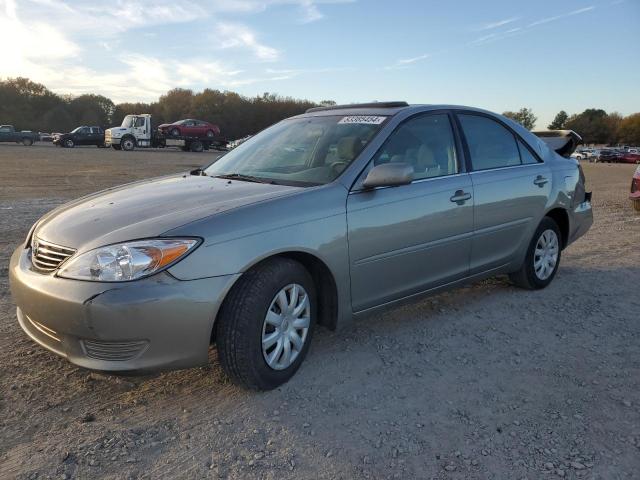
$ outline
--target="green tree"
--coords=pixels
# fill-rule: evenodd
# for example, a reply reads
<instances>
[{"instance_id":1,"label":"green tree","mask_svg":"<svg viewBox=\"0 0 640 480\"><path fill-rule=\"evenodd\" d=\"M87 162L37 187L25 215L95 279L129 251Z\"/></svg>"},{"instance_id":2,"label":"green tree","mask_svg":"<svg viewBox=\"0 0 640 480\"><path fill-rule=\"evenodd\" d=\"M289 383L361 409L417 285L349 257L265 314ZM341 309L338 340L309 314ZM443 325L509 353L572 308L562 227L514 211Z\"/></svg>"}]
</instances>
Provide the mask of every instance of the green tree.
<instances>
[{"instance_id":1,"label":"green tree","mask_svg":"<svg viewBox=\"0 0 640 480\"><path fill-rule=\"evenodd\" d=\"M575 130L583 139L584 143L589 144L606 144L610 142L612 136L611 127L607 114L604 110L590 108L579 114L570 116L565 125L567 129Z\"/></svg>"},{"instance_id":2,"label":"green tree","mask_svg":"<svg viewBox=\"0 0 640 480\"><path fill-rule=\"evenodd\" d=\"M503 112L503 115L521 124L525 128L529 130L533 130L534 129L537 118L531 109L524 107L517 112L513 112L509 111Z\"/></svg>"},{"instance_id":3,"label":"green tree","mask_svg":"<svg viewBox=\"0 0 640 480\"><path fill-rule=\"evenodd\" d=\"M567 112L563 110L561 110L555 117L551 124L548 125L548 129L551 130L559 130L564 129L568 116Z\"/></svg>"},{"instance_id":4,"label":"green tree","mask_svg":"<svg viewBox=\"0 0 640 480\"><path fill-rule=\"evenodd\" d=\"M626 117L621 120L618 131L619 137L619 141L625 144L632 145L640 145L640 113L636 113Z\"/></svg>"}]
</instances>

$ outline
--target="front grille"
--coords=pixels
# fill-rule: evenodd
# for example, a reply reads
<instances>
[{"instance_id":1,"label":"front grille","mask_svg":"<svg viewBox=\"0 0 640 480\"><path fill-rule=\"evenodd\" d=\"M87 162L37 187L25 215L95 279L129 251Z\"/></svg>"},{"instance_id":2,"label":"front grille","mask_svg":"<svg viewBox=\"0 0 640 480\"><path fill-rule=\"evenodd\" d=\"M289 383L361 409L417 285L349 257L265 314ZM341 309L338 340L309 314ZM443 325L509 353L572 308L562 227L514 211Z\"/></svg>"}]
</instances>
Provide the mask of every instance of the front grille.
<instances>
[{"instance_id":1,"label":"front grille","mask_svg":"<svg viewBox=\"0 0 640 480\"><path fill-rule=\"evenodd\" d=\"M53 244L39 239L34 236L31 243L31 257L32 263L37 270L45 272L51 272L55 270L65 261L77 251L71 248Z\"/></svg>"},{"instance_id":2,"label":"front grille","mask_svg":"<svg viewBox=\"0 0 640 480\"><path fill-rule=\"evenodd\" d=\"M107 342L91 340L82 340L87 356L100 360L111 361L124 361L129 360L137 356L146 349L149 342L145 340L125 342Z\"/></svg>"}]
</instances>

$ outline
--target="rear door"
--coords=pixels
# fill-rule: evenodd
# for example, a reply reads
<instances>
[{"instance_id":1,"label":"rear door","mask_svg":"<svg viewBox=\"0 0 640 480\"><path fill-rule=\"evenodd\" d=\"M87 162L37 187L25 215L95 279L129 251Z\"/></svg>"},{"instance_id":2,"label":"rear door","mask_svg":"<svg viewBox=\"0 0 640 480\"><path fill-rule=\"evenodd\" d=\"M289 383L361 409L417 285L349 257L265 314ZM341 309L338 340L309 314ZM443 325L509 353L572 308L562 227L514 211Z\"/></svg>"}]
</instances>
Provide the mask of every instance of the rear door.
<instances>
[{"instance_id":1,"label":"rear door","mask_svg":"<svg viewBox=\"0 0 640 480\"><path fill-rule=\"evenodd\" d=\"M470 274L496 269L509 263L514 259L523 242L528 242L544 213L551 187L551 171L525 142L506 125L491 116L474 112L459 112L457 116L461 125L468 157L471 163L471 176L475 198L474 209L474 233L471 251Z\"/></svg>"},{"instance_id":2,"label":"rear door","mask_svg":"<svg viewBox=\"0 0 640 480\"><path fill-rule=\"evenodd\" d=\"M347 216L353 310L357 312L420 292L464 277L468 274L473 224L473 200L471 180L460 161L459 148L448 111L416 115L404 122L393 132L356 183L347 200ZM375 165L390 162L404 162L414 166L414 181L407 185L366 190L359 187L369 169Z\"/></svg>"}]
</instances>

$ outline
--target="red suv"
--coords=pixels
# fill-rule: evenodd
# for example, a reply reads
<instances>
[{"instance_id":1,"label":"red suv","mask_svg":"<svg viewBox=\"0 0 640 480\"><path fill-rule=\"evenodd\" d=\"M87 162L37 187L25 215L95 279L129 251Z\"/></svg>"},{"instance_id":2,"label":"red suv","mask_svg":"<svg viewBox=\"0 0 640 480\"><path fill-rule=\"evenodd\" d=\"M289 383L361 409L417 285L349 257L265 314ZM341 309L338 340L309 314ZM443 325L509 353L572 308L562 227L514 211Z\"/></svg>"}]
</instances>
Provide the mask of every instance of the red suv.
<instances>
[{"instance_id":1,"label":"red suv","mask_svg":"<svg viewBox=\"0 0 640 480\"><path fill-rule=\"evenodd\" d=\"M209 137L213 137L220 134L220 130L218 126L204 121L192 119L183 119L170 124L163 124L158 126L159 132L166 135L177 136Z\"/></svg>"}]
</instances>

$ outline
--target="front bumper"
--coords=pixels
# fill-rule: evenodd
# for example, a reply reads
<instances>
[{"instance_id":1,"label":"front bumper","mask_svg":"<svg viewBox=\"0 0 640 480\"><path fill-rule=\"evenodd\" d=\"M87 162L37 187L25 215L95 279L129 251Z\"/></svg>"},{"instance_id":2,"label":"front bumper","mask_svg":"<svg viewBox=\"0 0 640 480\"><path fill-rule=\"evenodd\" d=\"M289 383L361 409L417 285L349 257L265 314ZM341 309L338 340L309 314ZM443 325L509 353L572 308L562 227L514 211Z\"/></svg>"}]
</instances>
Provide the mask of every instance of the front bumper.
<instances>
[{"instance_id":1,"label":"front bumper","mask_svg":"<svg viewBox=\"0 0 640 480\"><path fill-rule=\"evenodd\" d=\"M37 343L77 365L91 369L107 371L149 370L183 368L206 364L214 320L223 299L239 275L231 275L186 281L178 280L165 272L137 281L118 283L89 282L64 279L32 270L29 250L19 246L10 260L9 276L12 295L17 306L17 316L22 329Z\"/></svg>"}]
</instances>

